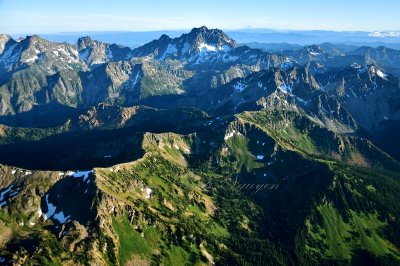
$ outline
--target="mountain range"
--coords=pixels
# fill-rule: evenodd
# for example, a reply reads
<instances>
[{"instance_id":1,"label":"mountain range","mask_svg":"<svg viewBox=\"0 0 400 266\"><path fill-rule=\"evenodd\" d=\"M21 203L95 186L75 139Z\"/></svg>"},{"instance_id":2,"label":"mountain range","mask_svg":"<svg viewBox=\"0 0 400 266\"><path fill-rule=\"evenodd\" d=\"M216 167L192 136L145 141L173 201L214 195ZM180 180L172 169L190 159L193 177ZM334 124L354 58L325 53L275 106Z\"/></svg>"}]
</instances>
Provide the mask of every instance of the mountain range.
<instances>
[{"instance_id":1,"label":"mountain range","mask_svg":"<svg viewBox=\"0 0 400 266\"><path fill-rule=\"evenodd\" d=\"M394 265L400 262L400 209L397 203L400 186L400 143L397 138L400 131L400 51L386 47L346 46L330 43L295 47L284 45L279 51L253 44L241 45L222 31L203 26L173 38L165 35L136 48L101 42L88 37L79 38L76 44L52 42L35 35L17 40L3 33L0 40L0 263L11 264L182 265L363 265L367 264Z\"/></svg>"},{"instance_id":2,"label":"mountain range","mask_svg":"<svg viewBox=\"0 0 400 266\"><path fill-rule=\"evenodd\" d=\"M279 49L282 49L282 43L286 43L299 46L318 44L329 43L351 46L371 46L373 47L384 46L395 49L399 49L400 31L374 31L370 32L362 31L340 31L318 30L281 30L257 28L244 28L242 29L234 29L224 30L230 37L236 40L240 44L252 42L262 44L277 44ZM132 48L139 47L164 34L174 38L179 36L191 30L189 29L179 29L175 30L155 31L138 31L134 32L124 31L100 31L78 32L65 32L49 34L41 34L42 37L53 42L66 42L74 44L81 36L90 36L97 40L108 43L117 43ZM26 34L13 34L14 39L25 38Z\"/></svg>"}]
</instances>

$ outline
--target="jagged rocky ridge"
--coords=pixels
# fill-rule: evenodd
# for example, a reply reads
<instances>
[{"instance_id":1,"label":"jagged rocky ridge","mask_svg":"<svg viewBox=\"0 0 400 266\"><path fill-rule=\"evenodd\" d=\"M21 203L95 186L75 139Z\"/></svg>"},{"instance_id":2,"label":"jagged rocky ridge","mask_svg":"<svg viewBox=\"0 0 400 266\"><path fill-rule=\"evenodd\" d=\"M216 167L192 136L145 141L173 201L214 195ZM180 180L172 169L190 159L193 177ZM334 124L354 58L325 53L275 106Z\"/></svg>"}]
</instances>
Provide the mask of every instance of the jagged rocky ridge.
<instances>
[{"instance_id":1,"label":"jagged rocky ridge","mask_svg":"<svg viewBox=\"0 0 400 266\"><path fill-rule=\"evenodd\" d=\"M399 130L399 79L392 75L383 55L364 48L353 52L325 52L319 45L275 54L238 45L221 31L200 27L173 40L165 35L135 50L92 40L88 37L80 38L77 45L52 43L35 36L16 41L6 35L0 35L0 122L0 162L4 164L0 174L0 208L1 262L43 264L53 260L60 264L180 264L189 263L244 265L271 261L271 265L378 262L391 265L399 259L398 208L395 202L399 187L398 180L399 164L395 157L400 155L398 141L388 142ZM248 188L245 184L257 184L257 191Z\"/></svg>"}]
</instances>

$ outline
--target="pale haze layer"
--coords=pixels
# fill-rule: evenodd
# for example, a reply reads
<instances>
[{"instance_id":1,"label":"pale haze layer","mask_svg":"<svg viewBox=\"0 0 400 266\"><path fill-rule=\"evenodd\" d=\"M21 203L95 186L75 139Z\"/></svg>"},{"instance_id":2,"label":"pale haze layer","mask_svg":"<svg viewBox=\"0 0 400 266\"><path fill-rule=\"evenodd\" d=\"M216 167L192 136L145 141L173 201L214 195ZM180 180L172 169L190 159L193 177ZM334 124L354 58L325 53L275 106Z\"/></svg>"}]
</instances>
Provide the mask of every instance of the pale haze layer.
<instances>
[{"instance_id":1,"label":"pale haze layer","mask_svg":"<svg viewBox=\"0 0 400 266\"><path fill-rule=\"evenodd\" d=\"M210 27L225 29L236 29L248 27L259 28L306 30L370 31L387 30L400 30L400 21L397 14L400 9L400 0L383 0L379 1L363 0L334 0L328 1L306 0L301 1L295 0L272 1L250 0L244 1L226 0L180 1L176 0L164 1L159 0L141 1L115 0L111 1L77 0L62 1L44 0L0 0L0 32L12 34L23 33L51 33L85 31L139 31L185 29L203 25Z\"/></svg>"}]
</instances>

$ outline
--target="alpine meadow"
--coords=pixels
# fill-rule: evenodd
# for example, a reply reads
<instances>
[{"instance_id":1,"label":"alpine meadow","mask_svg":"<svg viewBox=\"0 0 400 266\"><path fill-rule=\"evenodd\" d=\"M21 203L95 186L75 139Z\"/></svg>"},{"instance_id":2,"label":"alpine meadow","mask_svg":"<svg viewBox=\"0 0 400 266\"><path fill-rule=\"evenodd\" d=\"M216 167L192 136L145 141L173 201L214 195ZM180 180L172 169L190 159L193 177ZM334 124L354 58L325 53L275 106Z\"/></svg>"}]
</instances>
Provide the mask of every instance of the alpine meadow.
<instances>
[{"instance_id":1,"label":"alpine meadow","mask_svg":"<svg viewBox=\"0 0 400 266\"><path fill-rule=\"evenodd\" d=\"M400 24L395 15L400 9L399 3L391 0L381 0L382 12L374 8L372 1L328 1L321 3L313 1L243 2L228 1L196 3L171 2L89 1L16 1L0 0L0 67L0 265L271 265L400 265Z\"/></svg>"}]
</instances>

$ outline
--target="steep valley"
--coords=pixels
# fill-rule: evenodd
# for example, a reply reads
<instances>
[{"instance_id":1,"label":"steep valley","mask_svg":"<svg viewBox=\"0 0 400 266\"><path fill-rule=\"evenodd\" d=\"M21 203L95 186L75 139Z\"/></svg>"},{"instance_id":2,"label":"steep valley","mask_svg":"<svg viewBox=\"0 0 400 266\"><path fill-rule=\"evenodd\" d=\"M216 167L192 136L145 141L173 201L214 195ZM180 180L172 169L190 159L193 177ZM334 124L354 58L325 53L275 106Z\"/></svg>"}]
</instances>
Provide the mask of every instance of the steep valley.
<instances>
[{"instance_id":1,"label":"steep valley","mask_svg":"<svg viewBox=\"0 0 400 266\"><path fill-rule=\"evenodd\" d=\"M1 35L0 69L0 265L398 265L400 261L400 207L398 203L400 184L399 142L400 96L399 82L382 53L389 53L396 59L397 50L362 49L338 54L315 45L278 53L274 53L239 45L220 30L201 27L174 39L166 35L135 49L96 41L88 37L79 38L77 45L51 42L34 35L17 41L6 35Z\"/></svg>"}]
</instances>

